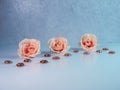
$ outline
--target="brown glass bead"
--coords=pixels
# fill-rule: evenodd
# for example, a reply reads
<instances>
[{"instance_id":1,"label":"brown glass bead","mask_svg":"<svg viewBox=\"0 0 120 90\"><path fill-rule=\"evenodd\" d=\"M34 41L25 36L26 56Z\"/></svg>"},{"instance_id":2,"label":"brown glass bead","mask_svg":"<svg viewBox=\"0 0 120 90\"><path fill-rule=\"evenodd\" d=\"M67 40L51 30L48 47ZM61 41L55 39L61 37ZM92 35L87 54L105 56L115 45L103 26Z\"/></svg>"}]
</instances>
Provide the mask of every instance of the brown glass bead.
<instances>
[{"instance_id":1,"label":"brown glass bead","mask_svg":"<svg viewBox=\"0 0 120 90\"><path fill-rule=\"evenodd\" d=\"M102 51L100 50L96 50L96 53L102 53Z\"/></svg>"},{"instance_id":2,"label":"brown glass bead","mask_svg":"<svg viewBox=\"0 0 120 90\"><path fill-rule=\"evenodd\" d=\"M49 62L46 60L41 60L40 63L45 64Z\"/></svg>"},{"instance_id":3,"label":"brown glass bead","mask_svg":"<svg viewBox=\"0 0 120 90\"><path fill-rule=\"evenodd\" d=\"M45 56L43 57L51 57L51 54L47 53L43 55Z\"/></svg>"},{"instance_id":4,"label":"brown glass bead","mask_svg":"<svg viewBox=\"0 0 120 90\"><path fill-rule=\"evenodd\" d=\"M109 51L108 54L115 54L115 51Z\"/></svg>"},{"instance_id":5,"label":"brown glass bead","mask_svg":"<svg viewBox=\"0 0 120 90\"><path fill-rule=\"evenodd\" d=\"M29 59L25 59L24 62L31 62L33 60Z\"/></svg>"},{"instance_id":6,"label":"brown glass bead","mask_svg":"<svg viewBox=\"0 0 120 90\"><path fill-rule=\"evenodd\" d=\"M78 50L73 50L74 53L78 53L80 51Z\"/></svg>"},{"instance_id":7,"label":"brown glass bead","mask_svg":"<svg viewBox=\"0 0 120 90\"><path fill-rule=\"evenodd\" d=\"M83 54L87 55L91 54L89 52L85 51L84 50Z\"/></svg>"},{"instance_id":8,"label":"brown glass bead","mask_svg":"<svg viewBox=\"0 0 120 90\"><path fill-rule=\"evenodd\" d=\"M14 63L10 60L7 60L3 62L6 64L10 64Z\"/></svg>"},{"instance_id":9,"label":"brown glass bead","mask_svg":"<svg viewBox=\"0 0 120 90\"><path fill-rule=\"evenodd\" d=\"M24 63L17 63L16 66L19 67L23 67L24 65Z\"/></svg>"},{"instance_id":10,"label":"brown glass bead","mask_svg":"<svg viewBox=\"0 0 120 90\"><path fill-rule=\"evenodd\" d=\"M67 57L72 55L69 53L65 53L64 56L68 56Z\"/></svg>"},{"instance_id":11,"label":"brown glass bead","mask_svg":"<svg viewBox=\"0 0 120 90\"><path fill-rule=\"evenodd\" d=\"M106 51L110 49L107 48L102 48L102 50Z\"/></svg>"},{"instance_id":12,"label":"brown glass bead","mask_svg":"<svg viewBox=\"0 0 120 90\"><path fill-rule=\"evenodd\" d=\"M55 60L59 60L61 58L59 56L55 56L51 59Z\"/></svg>"}]
</instances>

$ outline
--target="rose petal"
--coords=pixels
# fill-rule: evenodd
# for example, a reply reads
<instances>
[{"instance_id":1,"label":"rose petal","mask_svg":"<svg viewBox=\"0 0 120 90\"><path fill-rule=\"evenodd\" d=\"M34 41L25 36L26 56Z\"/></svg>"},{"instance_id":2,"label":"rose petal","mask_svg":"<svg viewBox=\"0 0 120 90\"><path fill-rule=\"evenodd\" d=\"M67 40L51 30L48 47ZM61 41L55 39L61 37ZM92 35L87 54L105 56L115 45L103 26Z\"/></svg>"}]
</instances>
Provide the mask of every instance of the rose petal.
<instances>
[{"instance_id":1,"label":"rose petal","mask_svg":"<svg viewBox=\"0 0 120 90\"><path fill-rule=\"evenodd\" d=\"M95 35L91 34L86 34L82 36L80 44L83 49L89 51L90 51L94 50L97 46L97 40Z\"/></svg>"},{"instance_id":2,"label":"rose petal","mask_svg":"<svg viewBox=\"0 0 120 90\"><path fill-rule=\"evenodd\" d=\"M28 58L34 57L39 54L40 54L40 41L35 39L26 39L22 40L19 44L19 46L18 53L20 57L25 59Z\"/></svg>"},{"instance_id":3,"label":"rose petal","mask_svg":"<svg viewBox=\"0 0 120 90\"><path fill-rule=\"evenodd\" d=\"M50 48L52 52L57 53L61 53L65 52L69 49L69 45L68 44L67 39L66 39L63 37L56 37L58 38L53 38L49 40L48 45L49 43L49 48Z\"/></svg>"}]
</instances>

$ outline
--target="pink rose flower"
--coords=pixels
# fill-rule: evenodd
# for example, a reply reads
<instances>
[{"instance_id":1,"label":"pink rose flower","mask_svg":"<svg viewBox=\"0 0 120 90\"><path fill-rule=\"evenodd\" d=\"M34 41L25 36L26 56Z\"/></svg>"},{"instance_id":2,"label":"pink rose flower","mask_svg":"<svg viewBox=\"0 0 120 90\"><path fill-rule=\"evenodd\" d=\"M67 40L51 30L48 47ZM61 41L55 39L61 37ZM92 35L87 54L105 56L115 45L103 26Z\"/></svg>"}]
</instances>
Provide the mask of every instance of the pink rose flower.
<instances>
[{"instance_id":1,"label":"pink rose flower","mask_svg":"<svg viewBox=\"0 0 120 90\"><path fill-rule=\"evenodd\" d=\"M49 48L50 48L52 52L57 53L63 53L67 51L70 47L68 44L67 39L63 37L56 37L58 38L54 38L50 39L48 43L49 43Z\"/></svg>"},{"instance_id":2,"label":"pink rose flower","mask_svg":"<svg viewBox=\"0 0 120 90\"><path fill-rule=\"evenodd\" d=\"M21 58L27 59L32 58L39 54L40 54L40 41L35 39L26 39L22 40L19 44L19 46L18 53Z\"/></svg>"},{"instance_id":3,"label":"pink rose flower","mask_svg":"<svg viewBox=\"0 0 120 90\"><path fill-rule=\"evenodd\" d=\"M98 44L96 36L92 34L86 34L82 36L80 44L81 44L82 48L86 50L86 51L90 51L94 50L97 46Z\"/></svg>"}]
</instances>

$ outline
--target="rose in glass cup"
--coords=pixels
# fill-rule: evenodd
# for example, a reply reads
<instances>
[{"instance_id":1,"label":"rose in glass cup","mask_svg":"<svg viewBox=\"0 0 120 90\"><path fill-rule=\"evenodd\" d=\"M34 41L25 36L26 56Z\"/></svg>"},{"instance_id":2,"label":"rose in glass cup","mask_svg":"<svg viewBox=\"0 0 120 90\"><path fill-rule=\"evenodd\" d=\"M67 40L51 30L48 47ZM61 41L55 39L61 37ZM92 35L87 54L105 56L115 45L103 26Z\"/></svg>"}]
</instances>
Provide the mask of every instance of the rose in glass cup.
<instances>
[{"instance_id":1,"label":"rose in glass cup","mask_svg":"<svg viewBox=\"0 0 120 90\"><path fill-rule=\"evenodd\" d=\"M28 59L36 57L39 53L40 55L40 41L35 39L26 39L22 40L19 44L19 46L18 53L21 58Z\"/></svg>"},{"instance_id":2,"label":"rose in glass cup","mask_svg":"<svg viewBox=\"0 0 120 90\"><path fill-rule=\"evenodd\" d=\"M92 34L87 34L83 35L80 41L80 44L83 49L87 51L91 51L95 50L98 44L98 42L96 36Z\"/></svg>"},{"instance_id":3,"label":"rose in glass cup","mask_svg":"<svg viewBox=\"0 0 120 90\"><path fill-rule=\"evenodd\" d=\"M49 48L50 48L52 52L57 53L63 53L67 51L67 49L68 51L70 47L66 38L62 37L55 37L57 38L53 38L49 40L48 45L49 43Z\"/></svg>"}]
</instances>

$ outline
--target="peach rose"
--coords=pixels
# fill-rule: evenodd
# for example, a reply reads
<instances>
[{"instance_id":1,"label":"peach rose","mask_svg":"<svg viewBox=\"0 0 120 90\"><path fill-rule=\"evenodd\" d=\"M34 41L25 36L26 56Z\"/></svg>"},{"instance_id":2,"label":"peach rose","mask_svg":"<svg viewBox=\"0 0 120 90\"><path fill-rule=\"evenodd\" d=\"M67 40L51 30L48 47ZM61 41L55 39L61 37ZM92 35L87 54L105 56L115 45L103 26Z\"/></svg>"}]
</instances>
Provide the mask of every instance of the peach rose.
<instances>
[{"instance_id":1,"label":"peach rose","mask_svg":"<svg viewBox=\"0 0 120 90\"><path fill-rule=\"evenodd\" d=\"M81 44L82 48L88 51L92 51L93 50L97 47L98 44L96 36L92 34L86 34L82 36L80 44Z\"/></svg>"},{"instance_id":2,"label":"peach rose","mask_svg":"<svg viewBox=\"0 0 120 90\"><path fill-rule=\"evenodd\" d=\"M19 56L25 59L33 58L34 57L39 54L40 54L40 41L35 39L26 39L22 40L19 44L19 47L18 52Z\"/></svg>"},{"instance_id":3,"label":"peach rose","mask_svg":"<svg viewBox=\"0 0 120 90\"><path fill-rule=\"evenodd\" d=\"M48 43L49 43L49 48L50 48L52 52L57 53L63 53L67 51L70 47L68 44L67 39L63 37L56 37L58 38L54 38L50 39Z\"/></svg>"}]
</instances>

